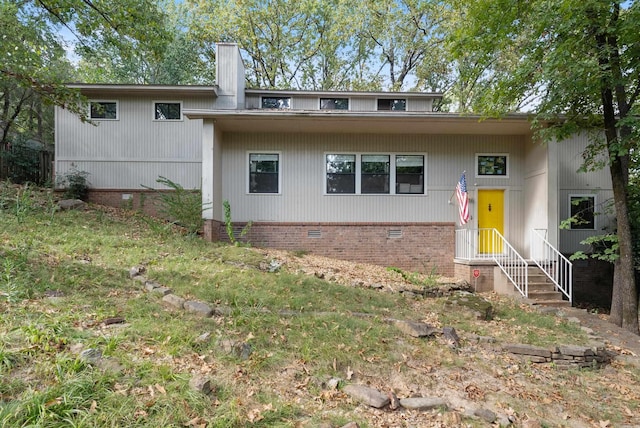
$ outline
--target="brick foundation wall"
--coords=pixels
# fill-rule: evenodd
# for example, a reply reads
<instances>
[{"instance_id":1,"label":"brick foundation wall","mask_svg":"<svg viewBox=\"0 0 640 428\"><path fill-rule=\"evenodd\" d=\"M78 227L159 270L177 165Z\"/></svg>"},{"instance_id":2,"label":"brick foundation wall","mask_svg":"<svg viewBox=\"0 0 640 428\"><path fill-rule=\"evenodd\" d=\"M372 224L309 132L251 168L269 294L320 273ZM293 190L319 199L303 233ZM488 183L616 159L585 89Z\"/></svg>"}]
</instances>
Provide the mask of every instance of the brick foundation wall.
<instances>
[{"instance_id":1,"label":"brick foundation wall","mask_svg":"<svg viewBox=\"0 0 640 428\"><path fill-rule=\"evenodd\" d=\"M246 235L238 240L248 242L257 247L267 247L293 251L299 250L330 257L347 260L428 273L434 272L440 275L454 276L454 223L271 223L253 223ZM210 239L214 236L216 227L219 240L227 240L225 225L219 222L209 220L205 226L205 238ZM234 230L239 232L245 224L234 224Z\"/></svg>"},{"instance_id":2,"label":"brick foundation wall","mask_svg":"<svg viewBox=\"0 0 640 428\"><path fill-rule=\"evenodd\" d=\"M158 196L157 190L132 190L126 189L102 190L90 189L87 198L87 202L108 206L125 209L140 211L152 216L159 216L158 208L155 202Z\"/></svg>"},{"instance_id":3,"label":"brick foundation wall","mask_svg":"<svg viewBox=\"0 0 640 428\"><path fill-rule=\"evenodd\" d=\"M495 264L478 264L456 263L454 269L454 277L465 280L478 292L488 292L494 290L494 272ZM476 279L473 275L473 271L477 269L480 271L480 276Z\"/></svg>"}]
</instances>

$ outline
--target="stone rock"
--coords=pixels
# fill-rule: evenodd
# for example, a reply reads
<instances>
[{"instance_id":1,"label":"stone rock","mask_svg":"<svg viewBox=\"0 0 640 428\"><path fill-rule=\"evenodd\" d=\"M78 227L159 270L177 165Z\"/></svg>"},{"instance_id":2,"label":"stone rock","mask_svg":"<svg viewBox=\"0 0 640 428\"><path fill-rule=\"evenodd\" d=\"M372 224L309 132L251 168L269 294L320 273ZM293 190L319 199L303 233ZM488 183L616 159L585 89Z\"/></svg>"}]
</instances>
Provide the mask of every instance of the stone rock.
<instances>
[{"instance_id":1,"label":"stone rock","mask_svg":"<svg viewBox=\"0 0 640 428\"><path fill-rule=\"evenodd\" d=\"M480 296L466 292L458 291L447 299L445 303L447 305L454 305L471 310L476 316L477 320L491 320L493 316L493 308L491 303Z\"/></svg>"},{"instance_id":2,"label":"stone rock","mask_svg":"<svg viewBox=\"0 0 640 428\"><path fill-rule=\"evenodd\" d=\"M343 428L359 428L359 425L355 422L350 422L340 427Z\"/></svg>"},{"instance_id":3,"label":"stone rock","mask_svg":"<svg viewBox=\"0 0 640 428\"><path fill-rule=\"evenodd\" d=\"M591 356L595 355L592 349L587 347L575 346L561 345L557 347L561 354L570 356L583 357Z\"/></svg>"},{"instance_id":4,"label":"stone rock","mask_svg":"<svg viewBox=\"0 0 640 428\"><path fill-rule=\"evenodd\" d=\"M159 283L154 281L145 281L145 289L148 291L152 291L156 289L157 288L161 288L162 286L163 285Z\"/></svg>"},{"instance_id":5,"label":"stone rock","mask_svg":"<svg viewBox=\"0 0 640 428\"><path fill-rule=\"evenodd\" d=\"M390 402L389 407L392 410L397 410L400 406L399 400L397 396L393 391L389 391L387 394L389 398Z\"/></svg>"},{"instance_id":6,"label":"stone rock","mask_svg":"<svg viewBox=\"0 0 640 428\"><path fill-rule=\"evenodd\" d=\"M341 379L337 378L331 378L326 384L326 388L329 390L336 390L338 387L341 381Z\"/></svg>"},{"instance_id":7,"label":"stone rock","mask_svg":"<svg viewBox=\"0 0 640 428\"><path fill-rule=\"evenodd\" d=\"M202 393L206 395L211 394L212 390L211 380L203 376L199 376L195 375L190 381L189 384L190 388L194 390Z\"/></svg>"},{"instance_id":8,"label":"stone rock","mask_svg":"<svg viewBox=\"0 0 640 428\"><path fill-rule=\"evenodd\" d=\"M365 386L363 385L353 384L351 385L347 385L343 390L347 395L360 402L371 407L378 408L382 408L390 403L389 397L376 389Z\"/></svg>"},{"instance_id":9,"label":"stone rock","mask_svg":"<svg viewBox=\"0 0 640 428\"><path fill-rule=\"evenodd\" d=\"M86 363L91 364L96 364L102 357L102 351L98 349L94 348L90 348L82 351L79 356L80 360L81 360Z\"/></svg>"},{"instance_id":10,"label":"stone rock","mask_svg":"<svg viewBox=\"0 0 640 428\"><path fill-rule=\"evenodd\" d=\"M132 278L141 275L146 272L146 268L143 266L135 266L129 269L129 277Z\"/></svg>"},{"instance_id":11,"label":"stone rock","mask_svg":"<svg viewBox=\"0 0 640 428\"><path fill-rule=\"evenodd\" d=\"M219 340L218 344L219 348L225 353L232 354L238 358L245 360L249 359L252 352L252 348L251 345L245 342L237 342L229 339Z\"/></svg>"},{"instance_id":12,"label":"stone rock","mask_svg":"<svg viewBox=\"0 0 640 428\"><path fill-rule=\"evenodd\" d=\"M197 343L205 343L209 342L211 334L210 332L206 332L195 338L194 342Z\"/></svg>"},{"instance_id":13,"label":"stone rock","mask_svg":"<svg viewBox=\"0 0 640 428\"><path fill-rule=\"evenodd\" d=\"M189 312L195 313L204 317L210 317L214 314L212 308L208 305L202 302L196 301L185 301L183 304L184 309Z\"/></svg>"},{"instance_id":14,"label":"stone rock","mask_svg":"<svg viewBox=\"0 0 640 428\"><path fill-rule=\"evenodd\" d=\"M507 344L502 348L507 352L520 355L538 356L547 358L551 358L552 354L550 350L543 348L529 345L521 344Z\"/></svg>"},{"instance_id":15,"label":"stone rock","mask_svg":"<svg viewBox=\"0 0 640 428\"><path fill-rule=\"evenodd\" d=\"M231 315L232 311L233 310L229 307L225 306L217 306L213 308L213 315L216 316L226 316Z\"/></svg>"},{"instance_id":16,"label":"stone rock","mask_svg":"<svg viewBox=\"0 0 640 428\"><path fill-rule=\"evenodd\" d=\"M181 309L184 307L185 299L173 294L168 294L164 296L163 296L162 300L172 306Z\"/></svg>"},{"instance_id":17,"label":"stone rock","mask_svg":"<svg viewBox=\"0 0 640 428\"><path fill-rule=\"evenodd\" d=\"M172 293L172 291L170 288L162 286L151 289L151 292L165 296Z\"/></svg>"},{"instance_id":18,"label":"stone rock","mask_svg":"<svg viewBox=\"0 0 640 428\"><path fill-rule=\"evenodd\" d=\"M375 289L380 289L384 288L384 285L380 283L372 283L371 285L370 283L370 288Z\"/></svg>"},{"instance_id":19,"label":"stone rock","mask_svg":"<svg viewBox=\"0 0 640 428\"><path fill-rule=\"evenodd\" d=\"M458 348L460 345L460 339L457 334L456 330L452 327L447 326L442 328L443 335L445 339L449 343L450 343L453 348Z\"/></svg>"},{"instance_id":20,"label":"stone rock","mask_svg":"<svg viewBox=\"0 0 640 428\"><path fill-rule=\"evenodd\" d=\"M125 323L125 318L121 317L111 317L103 320L102 323L106 326Z\"/></svg>"},{"instance_id":21,"label":"stone rock","mask_svg":"<svg viewBox=\"0 0 640 428\"><path fill-rule=\"evenodd\" d=\"M497 417L497 415L492 411L488 409L482 408L480 408L475 410L473 414L489 423L492 423L496 421Z\"/></svg>"},{"instance_id":22,"label":"stone rock","mask_svg":"<svg viewBox=\"0 0 640 428\"><path fill-rule=\"evenodd\" d=\"M432 336L439 332L439 329L436 328L425 323L401 320L399 320L394 323L398 329L404 333L409 335L413 337L423 337Z\"/></svg>"},{"instance_id":23,"label":"stone rock","mask_svg":"<svg viewBox=\"0 0 640 428\"><path fill-rule=\"evenodd\" d=\"M423 397L415 397L411 398L405 398L400 400L400 405L406 409L415 410L425 411L432 410L438 408L448 409L448 405L446 401L441 398Z\"/></svg>"},{"instance_id":24,"label":"stone rock","mask_svg":"<svg viewBox=\"0 0 640 428\"><path fill-rule=\"evenodd\" d=\"M60 200L57 205L59 209L64 210L84 210L87 204L83 201L78 199L63 199L65 200Z\"/></svg>"}]
</instances>

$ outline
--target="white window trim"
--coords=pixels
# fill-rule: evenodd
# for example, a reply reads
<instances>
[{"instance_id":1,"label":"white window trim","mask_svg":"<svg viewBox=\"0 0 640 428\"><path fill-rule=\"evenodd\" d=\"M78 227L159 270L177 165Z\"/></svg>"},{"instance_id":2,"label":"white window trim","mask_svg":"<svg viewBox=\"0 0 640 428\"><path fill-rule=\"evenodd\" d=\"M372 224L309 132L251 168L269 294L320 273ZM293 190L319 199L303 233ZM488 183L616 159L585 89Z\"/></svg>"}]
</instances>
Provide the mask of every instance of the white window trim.
<instances>
[{"instance_id":1,"label":"white window trim","mask_svg":"<svg viewBox=\"0 0 640 428\"><path fill-rule=\"evenodd\" d=\"M495 179L508 179L512 167L510 161L510 153L475 153L475 178L481 178L488 179L486 178ZM506 175L483 175L479 174L479 156L502 156L506 157L506 169L507 167Z\"/></svg>"},{"instance_id":2,"label":"white window trim","mask_svg":"<svg viewBox=\"0 0 640 428\"><path fill-rule=\"evenodd\" d=\"M119 101L111 99L90 99L88 105L88 116L90 120L95 121L117 121L120 119L119 112ZM113 118L93 118L91 115L91 103L115 103L116 107L116 117L112 119Z\"/></svg>"},{"instance_id":3,"label":"white window trim","mask_svg":"<svg viewBox=\"0 0 640 428\"><path fill-rule=\"evenodd\" d=\"M328 196L339 196L337 197L352 196L376 197L385 196L422 197L428 196L427 175L427 171L428 157L426 152L354 152L332 151L328 151L323 153L323 176L322 181L323 191L323 195ZM361 160L363 155L384 155L390 157L390 180L389 184L390 188L390 193L361 193ZM326 181L327 173L327 155L355 155L356 168L355 173L355 193L328 193ZM424 169L423 174L424 178L423 187L423 193L396 193L396 156L400 155L415 156L423 156L424 162L423 167Z\"/></svg>"},{"instance_id":4,"label":"white window trim","mask_svg":"<svg viewBox=\"0 0 640 428\"><path fill-rule=\"evenodd\" d=\"M245 154L245 169L244 167L245 175L245 194L253 196L271 196L282 195L282 151L264 150L248 150ZM254 193L250 192L250 154L278 154L278 193Z\"/></svg>"},{"instance_id":5,"label":"white window trim","mask_svg":"<svg viewBox=\"0 0 640 428\"><path fill-rule=\"evenodd\" d=\"M280 110L289 110L293 109L293 102L294 98L290 96L277 96L261 95L260 98L260 109L264 109L264 107L262 107L264 98L285 98L289 99L289 107L285 108L277 109Z\"/></svg>"},{"instance_id":6,"label":"white window trim","mask_svg":"<svg viewBox=\"0 0 640 428\"><path fill-rule=\"evenodd\" d=\"M183 102L176 100L152 100L152 120L155 122L179 122L184 120L183 111ZM156 103L176 104L180 104L180 119L156 119L155 115L156 111Z\"/></svg>"},{"instance_id":7,"label":"white window trim","mask_svg":"<svg viewBox=\"0 0 640 428\"><path fill-rule=\"evenodd\" d=\"M351 97L335 96L326 96L322 97L322 96L318 98L318 110L327 111L351 111L352 107L352 101ZM346 110L332 109L322 109L321 107L321 103L322 99L347 99L348 101L348 109Z\"/></svg>"},{"instance_id":8,"label":"white window trim","mask_svg":"<svg viewBox=\"0 0 640 428\"><path fill-rule=\"evenodd\" d=\"M571 217L572 207L572 198L593 198L594 216L594 224L593 228L586 228L574 229L571 224L568 230L573 231L591 231L598 230L598 217L596 214L597 198L596 194L590 193L572 193L568 195L568 205L567 218Z\"/></svg>"}]
</instances>

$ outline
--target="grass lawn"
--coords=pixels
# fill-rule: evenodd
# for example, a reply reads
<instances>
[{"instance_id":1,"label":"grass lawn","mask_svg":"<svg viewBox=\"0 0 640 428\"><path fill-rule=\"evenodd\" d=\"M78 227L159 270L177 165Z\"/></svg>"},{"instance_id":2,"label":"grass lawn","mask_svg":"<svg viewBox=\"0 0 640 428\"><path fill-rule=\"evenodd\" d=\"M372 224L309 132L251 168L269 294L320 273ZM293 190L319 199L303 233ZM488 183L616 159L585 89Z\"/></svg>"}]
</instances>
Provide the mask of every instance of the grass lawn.
<instances>
[{"instance_id":1,"label":"grass lawn","mask_svg":"<svg viewBox=\"0 0 640 428\"><path fill-rule=\"evenodd\" d=\"M407 298L400 294L330 282L284 266L275 273L262 268L272 262L265 254L246 247L207 243L172 226L131 211L92 206L84 211L57 211L50 190L18 187L0 183L0 427L245 427L339 427L353 420L361 427L396 426L491 426L463 409L485 408L518 421L534 419L549 427L581 421L586 426L616 426L637 421L640 410L640 371L634 367L613 364L599 370L560 370L552 365L533 365L501 352L499 343L526 343L543 346L588 343L580 327L550 315L543 315L511 300L490 295L497 316L491 321L478 321L473 314L444 305L444 299ZM450 407L429 412L377 410L359 404L341 391L347 383L364 384L405 397L422 396L447 398ZM145 266L145 276L172 289L176 295L226 309L224 315L206 318L173 308L128 275L131 266ZM404 335L389 321L390 317L454 327L463 340L460 349L453 349L440 337L423 339ZM189 384L195 378L209 378L213 391L207 396ZM248 345L249 356L230 351L228 343ZM472 335L493 336L497 344L467 341ZM92 349L102 356L96 364L80 356ZM337 389L330 386L332 378L339 383Z\"/></svg>"}]
</instances>

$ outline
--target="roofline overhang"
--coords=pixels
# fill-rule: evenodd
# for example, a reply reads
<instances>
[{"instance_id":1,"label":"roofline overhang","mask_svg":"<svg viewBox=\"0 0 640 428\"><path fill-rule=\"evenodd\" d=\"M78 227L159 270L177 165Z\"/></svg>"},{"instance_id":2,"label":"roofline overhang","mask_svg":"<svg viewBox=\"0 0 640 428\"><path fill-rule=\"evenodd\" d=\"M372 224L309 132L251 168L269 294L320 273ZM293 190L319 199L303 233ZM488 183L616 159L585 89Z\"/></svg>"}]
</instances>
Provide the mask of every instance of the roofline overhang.
<instances>
[{"instance_id":1,"label":"roofline overhang","mask_svg":"<svg viewBox=\"0 0 640 428\"><path fill-rule=\"evenodd\" d=\"M321 97L325 96L330 97L364 97L389 98L418 98L439 99L443 97L443 93L433 92L394 92L372 91L328 91L294 90L279 90L257 89L246 89L245 92L248 95L279 95L284 96L288 95L295 96L308 96Z\"/></svg>"},{"instance_id":2,"label":"roofline overhang","mask_svg":"<svg viewBox=\"0 0 640 428\"><path fill-rule=\"evenodd\" d=\"M183 113L190 119L211 120L220 131L239 132L298 132L353 133L406 134L446 134L469 135L525 135L530 136L532 132L530 119L531 115L522 113L509 114L501 118L488 118L478 115L469 115L453 113L427 112L370 112L332 111L260 110L209 110L185 109Z\"/></svg>"},{"instance_id":3,"label":"roofline overhang","mask_svg":"<svg viewBox=\"0 0 640 428\"><path fill-rule=\"evenodd\" d=\"M218 86L212 85L149 85L127 84L95 84L73 83L65 85L69 88L74 89L79 89L83 95L88 96L117 95L127 94L144 95L168 95L172 96L183 95L205 95L218 97Z\"/></svg>"}]
</instances>

